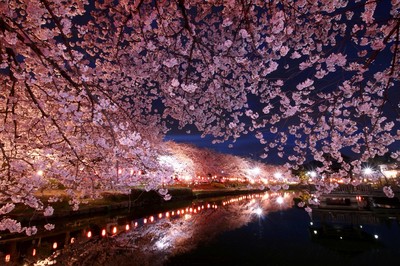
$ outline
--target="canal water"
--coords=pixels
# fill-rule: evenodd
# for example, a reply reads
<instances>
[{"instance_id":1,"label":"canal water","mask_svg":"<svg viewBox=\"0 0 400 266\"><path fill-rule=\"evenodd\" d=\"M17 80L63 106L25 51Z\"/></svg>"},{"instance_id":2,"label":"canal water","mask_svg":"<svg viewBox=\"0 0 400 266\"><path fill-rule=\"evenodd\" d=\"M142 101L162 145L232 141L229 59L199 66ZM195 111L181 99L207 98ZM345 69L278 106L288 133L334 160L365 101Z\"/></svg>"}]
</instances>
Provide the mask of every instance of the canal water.
<instances>
[{"instance_id":1,"label":"canal water","mask_svg":"<svg viewBox=\"0 0 400 266\"><path fill-rule=\"evenodd\" d=\"M400 257L400 242L399 209L390 205L383 208L370 208L347 205L322 205L309 213L295 204L296 192L279 193L267 192L258 194L216 198L162 205L153 210L145 209L114 213L96 217L83 217L57 221L55 230L48 232L39 232L34 237L4 235L0 240L0 265L184 265L382 265L386 264L399 265Z\"/></svg>"}]
</instances>

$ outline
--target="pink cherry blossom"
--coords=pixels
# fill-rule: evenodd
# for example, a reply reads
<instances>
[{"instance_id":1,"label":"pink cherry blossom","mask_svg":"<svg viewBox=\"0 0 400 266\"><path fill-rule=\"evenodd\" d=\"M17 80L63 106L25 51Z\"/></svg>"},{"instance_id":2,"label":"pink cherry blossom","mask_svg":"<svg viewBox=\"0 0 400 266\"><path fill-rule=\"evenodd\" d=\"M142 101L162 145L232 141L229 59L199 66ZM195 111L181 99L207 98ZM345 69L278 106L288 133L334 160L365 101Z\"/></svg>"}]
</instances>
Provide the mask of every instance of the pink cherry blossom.
<instances>
[{"instance_id":1,"label":"pink cherry blossom","mask_svg":"<svg viewBox=\"0 0 400 266\"><path fill-rule=\"evenodd\" d=\"M49 231L53 230L55 227L55 225L53 224L49 224L49 223L45 225L44 224L44 228Z\"/></svg>"},{"instance_id":2,"label":"pink cherry blossom","mask_svg":"<svg viewBox=\"0 0 400 266\"><path fill-rule=\"evenodd\" d=\"M71 207L75 210L89 198L98 198L102 192L111 190L129 193L127 187L143 185L147 190L159 190L175 169L162 164L159 159L165 152L164 138L172 124L184 130L192 126L204 136L212 136L213 143L232 142L247 134L258 134L265 156L275 154L290 162L292 169L311 158L321 162L320 172L331 172L332 162L338 162L346 172L360 173L362 164L372 158L391 152L394 159L399 160L399 151L394 150L400 139L398 105L396 94L400 78L399 13L398 1L279 1L259 1L248 3L241 1L140 1L139 5L124 1L98 1L94 6L85 1L42 1L10 0L0 3L0 149L1 213L12 213L12 204L22 204L50 216L54 199L43 202L37 196L40 191L62 187L68 195ZM21 231L17 224L7 219L0 220L0 230ZM357 158L347 166L342 154L351 150ZM339 177L354 185L362 184L362 179L352 180L341 173ZM333 186L320 184L321 191L331 191ZM193 173L195 167L191 166L179 172ZM377 11L387 9L378 18Z\"/></svg>"}]
</instances>

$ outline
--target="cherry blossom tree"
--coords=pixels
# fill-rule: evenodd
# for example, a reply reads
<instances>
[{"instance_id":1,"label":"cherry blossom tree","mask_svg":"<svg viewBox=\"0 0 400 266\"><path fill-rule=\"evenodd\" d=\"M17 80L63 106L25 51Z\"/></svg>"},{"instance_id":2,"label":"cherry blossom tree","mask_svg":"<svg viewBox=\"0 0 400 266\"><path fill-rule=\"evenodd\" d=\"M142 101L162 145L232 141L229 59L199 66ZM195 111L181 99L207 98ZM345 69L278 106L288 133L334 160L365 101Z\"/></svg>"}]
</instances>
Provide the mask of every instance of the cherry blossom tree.
<instances>
[{"instance_id":1,"label":"cherry blossom tree","mask_svg":"<svg viewBox=\"0 0 400 266\"><path fill-rule=\"evenodd\" d=\"M197 176L204 177L229 177L245 179L244 178L264 177L266 179L272 177L275 172L278 171L279 167L269 165L246 158L229 154L220 153L210 149L203 148L199 148L193 145L181 143L167 142L164 145L168 155L160 157L164 160L169 161L169 165L175 166L176 171L174 172L179 176L189 176L192 178ZM258 169L257 173L254 173L253 169Z\"/></svg>"},{"instance_id":2,"label":"cherry blossom tree","mask_svg":"<svg viewBox=\"0 0 400 266\"><path fill-rule=\"evenodd\" d=\"M177 0L173 1L108 1L9 0L0 2L0 153L2 164L0 170L0 201L11 203L1 208L1 214L8 214L18 202L41 211L48 206L34 195L37 190L55 183L66 187L74 207L86 196L96 197L99 191L110 189L126 190L129 185L146 184L148 189L157 189L165 176L170 176L170 171L158 163L160 144L171 120L183 127L193 125L200 131L214 136L216 141L234 141L244 134L254 134L265 147L264 158L273 151L295 165L303 165L308 155L324 164L318 171L329 168L333 160L343 164L339 176L347 176L347 170L360 175L362 162L387 152L392 144L400 140L398 94L395 89L399 84L400 1L396 0L387 1L307 0L255 1L236 0L218 1ZM4 218L0 225L0 229L23 230L19 225ZM349 149L360 158L349 163L343 160L342 152ZM400 152L395 150L391 157L399 159ZM289 144L294 149L291 153L285 147Z\"/></svg>"},{"instance_id":3,"label":"cherry blossom tree","mask_svg":"<svg viewBox=\"0 0 400 266\"><path fill-rule=\"evenodd\" d=\"M132 3L108 2L97 5L92 15L97 19L84 38L94 40L92 32L104 41L93 43L93 52L98 58L95 63L109 65L118 62L125 75L119 80L112 76L112 82L125 88L125 80L132 80L143 89L138 94L156 101L161 98L162 104L162 117L177 119L181 127L192 123L205 134L212 134L217 141L235 140L242 135L254 132L260 143L265 145L265 157L272 151L285 158L285 144L295 144L294 153L287 153L287 157L293 164L303 164L308 156L324 163L324 168L329 168L333 160L343 163L342 177L352 168L354 173L360 173L361 163L371 157L384 154L392 143L399 140L399 131L395 125L398 121L398 97L393 100L394 88L398 85L399 57L399 1L375 1L351 2L343 0L310 2L304 1L278 1L274 3L235 1L201 3L181 0L158 3L140 1ZM361 158L351 163L344 162L340 152L349 148ZM398 157L398 152L394 152L392 157ZM324 154L331 154L328 161ZM386 12L375 12L378 8Z\"/></svg>"}]
</instances>

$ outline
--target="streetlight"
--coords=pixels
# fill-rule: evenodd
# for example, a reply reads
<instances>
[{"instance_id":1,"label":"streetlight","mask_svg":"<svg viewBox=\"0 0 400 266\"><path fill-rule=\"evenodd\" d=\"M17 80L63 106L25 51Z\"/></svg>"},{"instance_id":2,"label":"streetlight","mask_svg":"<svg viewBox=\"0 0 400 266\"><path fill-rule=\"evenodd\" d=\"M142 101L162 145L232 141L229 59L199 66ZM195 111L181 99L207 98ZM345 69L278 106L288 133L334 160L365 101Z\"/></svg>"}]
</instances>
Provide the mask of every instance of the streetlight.
<instances>
[{"instance_id":1,"label":"streetlight","mask_svg":"<svg viewBox=\"0 0 400 266\"><path fill-rule=\"evenodd\" d=\"M372 168L368 167L367 167L363 169L363 173L366 175L371 175L373 172Z\"/></svg>"},{"instance_id":2,"label":"streetlight","mask_svg":"<svg viewBox=\"0 0 400 266\"><path fill-rule=\"evenodd\" d=\"M284 201L283 197L282 196L278 196L280 197L277 197L276 201L278 204L282 204Z\"/></svg>"},{"instance_id":3,"label":"streetlight","mask_svg":"<svg viewBox=\"0 0 400 266\"><path fill-rule=\"evenodd\" d=\"M259 216L261 216L263 212L263 210L259 207L255 209L254 212L256 214Z\"/></svg>"},{"instance_id":4,"label":"streetlight","mask_svg":"<svg viewBox=\"0 0 400 266\"><path fill-rule=\"evenodd\" d=\"M310 171L306 173L312 178L315 178L317 175L318 174L314 171Z\"/></svg>"},{"instance_id":5,"label":"streetlight","mask_svg":"<svg viewBox=\"0 0 400 266\"><path fill-rule=\"evenodd\" d=\"M277 179L281 179L282 177L282 173L278 172L276 172L275 174L274 172L274 177Z\"/></svg>"},{"instance_id":6,"label":"streetlight","mask_svg":"<svg viewBox=\"0 0 400 266\"><path fill-rule=\"evenodd\" d=\"M260 168L258 167L256 167L252 169L252 172L256 175L258 175L260 172Z\"/></svg>"}]
</instances>

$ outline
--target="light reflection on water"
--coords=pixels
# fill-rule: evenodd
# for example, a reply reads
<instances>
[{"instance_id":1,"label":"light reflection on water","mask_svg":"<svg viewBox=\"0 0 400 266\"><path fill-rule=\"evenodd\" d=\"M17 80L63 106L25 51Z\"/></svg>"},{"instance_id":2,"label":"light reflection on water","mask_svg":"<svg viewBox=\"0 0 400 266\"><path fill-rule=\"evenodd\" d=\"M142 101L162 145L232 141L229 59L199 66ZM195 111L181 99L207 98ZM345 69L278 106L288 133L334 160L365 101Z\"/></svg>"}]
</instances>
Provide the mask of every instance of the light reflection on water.
<instances>
[{"instance_id":1,"label":"light reflection on water","mask_svg":"<svg viewBox=\"0 0 400 266\"><path fill-rule=\"evenodd\" d=\"M144 263L152 265L162 264L167 257L191 250L199 243L210 240L221 232L238 228L248 223L257 216L254 211L258 208L262 208L264 214L270 211L287 208L292 206L293 193L264 193L222 198L218 200L210 201L194 202L187 206L156 213L136 219L112 219L102 223L90 221L90 224L82 227L82 222L77 222L81 228L71 228L64 232L58 232L54 231L54 235L38 235L34 237L23 237L17 241L7 240L0 240L0 245L3 261L10 265L24 264L28 265L43 264L53 261L63 265L76 265L93 264L105 265L109 262L114 265L121 265L114 262L130 255L135 255L135 262L131 261L127 265L140 265ZM274 199L286 199L282 202ZM126 253L123 257L120 253ZM57 224L56 228L62 226Z\"/></svg>"},{"instance_id":2,"label":"light reflection on water","mask_svg":"<svg viewBox=\"0 0 400 266\"><path fill-rule=\"evenodd\" d=\"M375 265L383 260L389 262L400 254L400 234L397 218L362 209L354 210L343 210L336 208L317 208L310 214L295 206L293 199L299 196L296 192L267 192L267 193L228 197L218 200L193 202L187 205L156 212L135 219L124 216L99 221L92 220L86 225L82 222L75 222L81 226L75 230L71 229L49 235L23 239L5 244L5 240L0 241L2 260L8 265L47 265L53 262L59 265L191 265L265 265L265 261L270 261L272 265L290 265L307 261L309 266L322 263L326 265L362 265ZM376 259L383 253L385 258Z\"/></svg>"}]
</instances>

